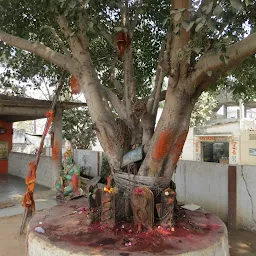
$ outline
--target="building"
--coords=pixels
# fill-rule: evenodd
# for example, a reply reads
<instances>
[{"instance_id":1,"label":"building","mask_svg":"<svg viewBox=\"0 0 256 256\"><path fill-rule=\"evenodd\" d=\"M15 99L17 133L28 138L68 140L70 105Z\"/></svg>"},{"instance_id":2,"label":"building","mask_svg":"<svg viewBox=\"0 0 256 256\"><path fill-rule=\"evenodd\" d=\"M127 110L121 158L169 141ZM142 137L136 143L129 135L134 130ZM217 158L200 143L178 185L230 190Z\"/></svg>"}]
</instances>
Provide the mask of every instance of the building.
<instances>
[{"instance_id":1,"label":"building","mask_svg":"<svg viewBox=\"0 0 256 256\"><path fill-rule=\"evenodd\" d=\"M29 98L2 95L0 94L0 157L0 174L8 174L8 161L9 153L13 147L13 123L19 121L33 120L38 119L45 118L47 112L51 109L52 103L51 101L40 100ZM58 166L61 167L61 159L62 137L62 113L64 109L68 109L87 105L85 103L63 102L59 102L56 104L56 108L54 120L54 131L53 129L54 139L58 148ZM34 142L39 140L39 138L35 138L35 136L31 136L27 135L26 138L34 141Z\"/></svg>"},{"instance_id":2,"label":"building","mask_svg":"<svg viewBox=\"0 0 256 256\"><path fill-rule=\"evenodd\" d=\"M219 104L209 124L205 126L191 128L184 146L181 159L188 160L223 163L256 165L256 102L252 102L244 104L240 101L239 104L233 101L230 95L228 95L219 99Z\"/></svg>"},{"instance_id":3,"label":"building","mask_svg":"<svg viewBox=\"0 0 256 256\"><path fill-rule=\"evenodd\" d=\"M37 149L39 148L42 136L42 133L34 134L27 132L23 129L17 129L13 128L12 145L12 152L18 152L30 154L35 154ZM51 147L50 135L48 133L45 138L44 145L44 147Z\"/></svg>"}]
</instances>

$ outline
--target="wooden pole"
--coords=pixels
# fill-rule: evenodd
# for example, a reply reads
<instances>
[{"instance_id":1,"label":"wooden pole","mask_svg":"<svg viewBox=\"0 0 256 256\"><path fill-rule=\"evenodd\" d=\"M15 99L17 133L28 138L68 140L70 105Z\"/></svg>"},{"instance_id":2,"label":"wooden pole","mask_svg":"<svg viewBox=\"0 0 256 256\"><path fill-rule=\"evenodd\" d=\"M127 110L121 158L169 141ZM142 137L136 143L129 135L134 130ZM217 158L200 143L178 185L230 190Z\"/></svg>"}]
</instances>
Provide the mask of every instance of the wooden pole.
<instances>
[{"instance_id":1,"label":"wooden pole","mask_svg":"<svg viewBox=\"0 0 256 256\"><path fill-rule=\"evenodd\" d=\"M54 150L56 150L56 159L54 159L55 166L56 170L55 169L57 177L59 176L59 172L62 168L62 119L63 109L58 107L56 110L54 120Z\"/></svg>"},{"instance_id":2,"label":"wooden pole","mask_svg":"<svg viewBox=\"0 0 256 256\"><path fill-rule=\"evenodd\" d=\"M36 179L35 179L29 183L26 182L28 186L27 187L26 193L25 193L23 201L25 201L25 208L23 216L22 223L20 229L20 234L23 234L24 230L33 214L34 210L34 199L33 201L34 184ZM39 163L41 154L43 149L44 143L45 138L49 130L50 125L52 121L52 117L53 116L49 115L46 122L43 134L41 140L39 148L37 152L36 159L34 162L34 168L35 166L34 173L36 178L36 170ZM64 80L66 71L64 71L59 81L59 85L55 94L50 111L54 113L58 98L64 84ZM28 172L28 176L33 174L30 169ZM29 186L33 185L31 186L33 187L30 191ZM28 196L29 194L30 201L27 200Z\"/></svg>"},{"instance_id":3,"label":"wooden pole","mask_svg":"<svg viewBox=\"0 0 256 256\"><path fill-rule=\"evenodd\" d=\"M237 167L235 166L228 166L228 228L231 229L236 229L236 224L237 206Z\"/></svg>"}]
</instances>

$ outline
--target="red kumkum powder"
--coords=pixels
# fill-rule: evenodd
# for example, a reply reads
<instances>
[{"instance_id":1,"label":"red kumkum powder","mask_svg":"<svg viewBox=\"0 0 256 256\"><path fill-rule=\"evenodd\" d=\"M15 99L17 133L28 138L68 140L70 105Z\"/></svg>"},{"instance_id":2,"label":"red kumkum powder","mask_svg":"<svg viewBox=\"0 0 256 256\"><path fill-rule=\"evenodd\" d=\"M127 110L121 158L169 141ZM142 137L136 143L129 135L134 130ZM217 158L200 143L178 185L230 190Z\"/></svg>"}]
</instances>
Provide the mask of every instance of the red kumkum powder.
<instances>
[{"instance_id":1,"label":"red kumkum powder","mask_svg":"<svg viewBox=\"0 0 256 256\"><path fill-rule=\"evenodd\" d=\"M172 138L173 132L170 130L164 130L159 136L159 137L154 147L152 156L153 158L154 159L158 161L163 160L168 154L172 144Z\"/></svg>"}]
</instances>

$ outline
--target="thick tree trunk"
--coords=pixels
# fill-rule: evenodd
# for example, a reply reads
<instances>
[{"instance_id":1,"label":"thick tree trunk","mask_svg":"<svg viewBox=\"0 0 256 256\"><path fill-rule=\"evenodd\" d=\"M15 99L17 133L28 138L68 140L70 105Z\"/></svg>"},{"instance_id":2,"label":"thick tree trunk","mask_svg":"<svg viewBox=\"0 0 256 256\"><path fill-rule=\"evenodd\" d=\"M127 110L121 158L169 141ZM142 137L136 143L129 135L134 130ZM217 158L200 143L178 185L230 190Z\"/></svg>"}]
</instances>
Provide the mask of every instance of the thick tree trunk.
<instances>
[{"instance_id":1,"label":"thick tree trunk","mask_svg":"<svg viewBox=\"0 0 256 256\"><path fill-rule=\"evenodd\" d=\"M139 175L150 176L165 176L171 178L182 151L187 135L189 127L190 117L194 104L194 100L192 101L189 94L184 90L180 90L180 88L185 88L182 84L174 88L170 86L167 91L165 106L163 112L153 136L147 154L139 171Z\"/></svg>"}]
</instances>

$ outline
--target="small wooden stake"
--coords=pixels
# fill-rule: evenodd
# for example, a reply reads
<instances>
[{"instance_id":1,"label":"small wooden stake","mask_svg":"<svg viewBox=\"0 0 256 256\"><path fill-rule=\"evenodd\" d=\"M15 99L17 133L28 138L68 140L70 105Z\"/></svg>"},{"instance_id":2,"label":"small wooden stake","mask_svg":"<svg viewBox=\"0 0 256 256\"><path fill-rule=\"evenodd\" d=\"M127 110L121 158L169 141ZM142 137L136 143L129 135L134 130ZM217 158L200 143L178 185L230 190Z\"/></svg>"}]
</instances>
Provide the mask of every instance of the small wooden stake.
<instances>
[{"instance_id":1,"label":"small wooden stake","mask_svg":"<svg viewBox=\"0 0 256 256\"><path fill-rule=\"evenodd\" d=\"M228 166L228 228L231 229L236 229L236 222L237 204L237 167L235 166Z\"/></svg>"}]
</instances>

